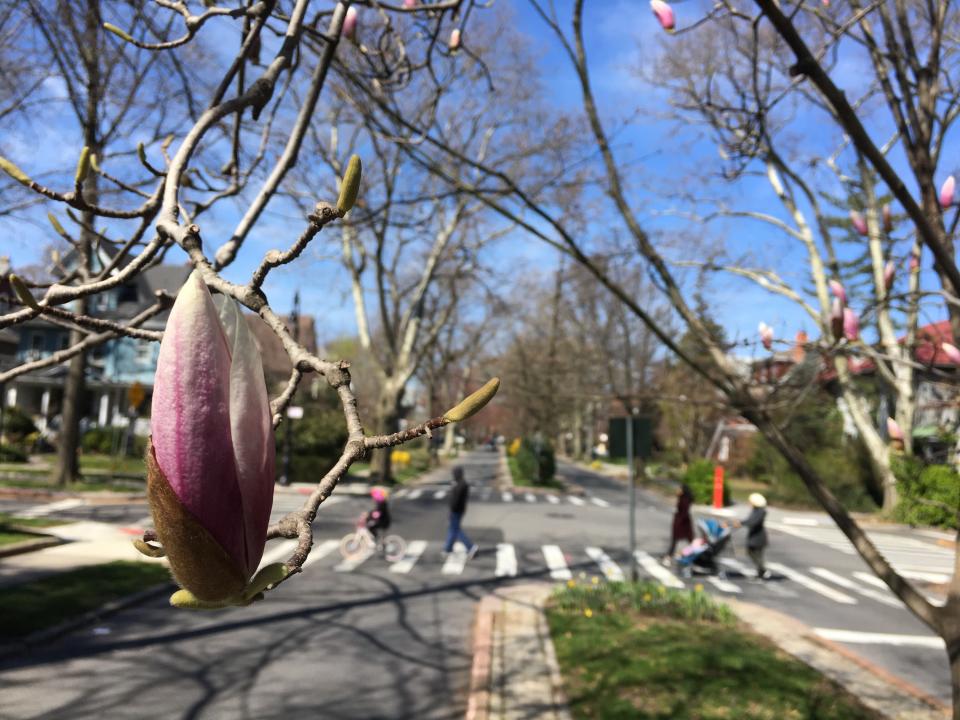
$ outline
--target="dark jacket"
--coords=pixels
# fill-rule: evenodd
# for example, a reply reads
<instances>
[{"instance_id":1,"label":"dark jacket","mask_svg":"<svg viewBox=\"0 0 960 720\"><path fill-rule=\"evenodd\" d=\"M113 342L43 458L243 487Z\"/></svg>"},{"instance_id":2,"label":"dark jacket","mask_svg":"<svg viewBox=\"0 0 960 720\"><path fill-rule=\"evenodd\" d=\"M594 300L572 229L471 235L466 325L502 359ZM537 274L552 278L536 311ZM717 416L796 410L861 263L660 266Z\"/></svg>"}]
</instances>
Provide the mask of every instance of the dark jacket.
<instances>
[{"instance_id":1,"label":"dark jacket","mask_svg":"<svg viewBox=\"0 0 960 720\"><path fill-rule=\"evenodd\" d=\"M370 513L366 524L369 529L380 529L385 530L389 528L391 523L390 513L387 501L376 502L375 510ZM375 511L378 517L373 517Z\"/></svg>"},{"instance_id":2,"label":"dark jacket","mask_svg":"<svg viewBox=\"0 0 960 720\"><path fill-rule=\"evenodd\" d=\"M450 497L449 506L451 512L463 515L466 510L469 493L469 486L462 478L455 481Z\"/></svg>"},{"instance_id":3,"label":"dark jacket","mask_svg":"<svg viewBox=\"0 0 960 720\"><path fill-rule=\"evenodd\" d=\"M672 532L672 540L677 541L683 539L689 541L693 541L693 528L690 513L690 509L692 502L691 496L687 493L683 493L678 496L676 510L673 517Z\"/></svg>"},{"instance_id":4,"label":"dark jacket","mask_svg":"<svg viewBox=\"0 0 960 720\"><path fill-rule=\"evenodd\" d=\"M748 532L746 544L748 549L762 549L768 545L767 536L764 526L766 511L764 508L758 508L754 507L747 518L742 522L742 526L748 528Z\"/></svg>"}]
</instances>

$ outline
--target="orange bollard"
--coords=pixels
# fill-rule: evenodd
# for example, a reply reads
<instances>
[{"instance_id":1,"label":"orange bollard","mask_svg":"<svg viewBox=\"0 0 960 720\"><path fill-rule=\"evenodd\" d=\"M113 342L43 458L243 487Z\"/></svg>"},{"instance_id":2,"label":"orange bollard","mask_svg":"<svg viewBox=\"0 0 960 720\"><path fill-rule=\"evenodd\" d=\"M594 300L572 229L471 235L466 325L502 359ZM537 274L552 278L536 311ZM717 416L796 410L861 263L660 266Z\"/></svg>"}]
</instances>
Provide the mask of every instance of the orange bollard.
<instances>
[{"instance_id":1,"label":"orange bollard","mask_svg":"<svg viewBox=\"0 0 960 720\"><path fill-rule=\"evenodd\" d=\"M716 465L714 469L713 500L713 506L718 509L723 507L723 493L724 469L722 465Z\"/></svg>"}]
</instances>

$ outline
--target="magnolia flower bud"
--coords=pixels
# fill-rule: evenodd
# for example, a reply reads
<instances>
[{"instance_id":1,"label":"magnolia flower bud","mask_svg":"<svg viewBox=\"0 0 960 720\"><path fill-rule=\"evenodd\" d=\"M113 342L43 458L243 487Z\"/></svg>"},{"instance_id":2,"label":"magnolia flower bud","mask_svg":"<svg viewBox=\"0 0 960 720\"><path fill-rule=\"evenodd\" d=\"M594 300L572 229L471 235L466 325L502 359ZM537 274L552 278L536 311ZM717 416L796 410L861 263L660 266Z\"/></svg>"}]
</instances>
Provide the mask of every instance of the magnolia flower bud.
<instances>
[{"instance_id":1,"label":"magnolia flower bud","mask_svg":"<svg viewBox=\"0 0 960 720\"><path fill-rule=\"evenodd\" d=\"M40 307L36 299L21 278L15 274L11 273L9 279L10 284L16 293L22 304L36 310L40 310Z\"/></svg>"},{"instance_id":2,"label":"magnolia flower bud","mask_svg":"<svg viewBox=\"0 0 960 720\"><path fill-rule=\"evenodd\" d=\"M75 177L75 183L79 185L84 182L89 173L91 166L91 151L88 146L84 146L79 157Z\"/></svg>"},{"instance_id":3,"label":"magnolia flower bud","mask_svg":"<svg viewBox=\"0 0 960 720\"><path fill-rule=\"evenodd\" d=\"M273 498L274 468L274 443L270 409L259 352L235 300L219 296L216 303L195 271L181 290L168 318L158 359L152 404L152 437L147 449L147 491L158 539L166 553L176 582L202 602L221 602L243 592L262 556Z\"/></svg>"},{"instance_id":4,"label":"magnolia flower bud","mask_svg":"<svg viewBox=\"0 0 960 720\"><path fill-rule=\"evenodd\" d=\"M358 14L356 8L352 6L347 9L342 27L342 35L349 40L355 40L358 21Z\"/></svg>"},{"instance_id":5,"label":"magnolia flower bud","mask_svg":"<svg viewBox=\"0 0 960 720\"><path fill-rule=\"evenodd\" d=\"M943 352L953 365L960 366L960 349L951 343L943 342L941 345Z\"/></svg>"},{"instance_id":6,"label":"magnolia flower bud","mask_svg":"<svg viewBox=\"0 0 960 720\"><path fill-rule=\"evenodd\" d=\"M941 207L945 209L951 206L954 200L955 186L955 179L953 175L950 175L944 182L941 187L939 193L939 200Z\"/></svg>"},{"instance_id":7,"label":"magnolia flower bud","mask_svg":"<svg viewBox=\"0 0 960 720\"><path fill-rule=\"evenodd\" d=\"M857 340L859 336L859 319L856 313L849 308L843 308L843 334L850 342Z\"/></svg>"},{"instance_id":8,"label":"magnolia flower bud","mask_svg":"<svg viewBox=\"0 0 960 720\"><path fill-rule=\"evenodd\" d=\"M847 296L844 287L838 280L831 279L828 284L831 291L835 298L839 299L842 305L846 305L847 301Z\"/></svg>"},{"instance_id":9,"label":"magnolia flower bud","mask_svg":"<svg viewBox=\"0 0 960 720\"><path fill-rule=\"evenodd\" d=\"M673 32L675 28L675 17L674 12L670 5L662 0L651 0L650 5L653 12L657 18L662 28L668 32Z\"/></svg>"},{"instance_id":10,"label":"magnolia flower bud","mask_svg":"<svg viewBox=\"0 0 960 720\"><path fill-rule=\"evenodd\" d=\"M860 213L854 210L850 210L850 220L856 232L863 236L868 235L868 227L866 221Z\"/></svg>"},{"instance_id":11,"label":"magnolia flower bud","mask_svg":"<svg viewBox=\"0 0 960 720\"><path fill-rule=\"evenodd\" d=\"M341 181L341 187L337 205L337 210L342 217L353 208L357 198L361 180L362 170L362 165L360 157L354 153L348 162L347 168Z\"/></svg>"},{"instance_id":12,"label":"magnolia flower bud","mask_svg":"<svg viewBox=\"0 0 960 720\"><path fill-rule=\"evenodd\" d=\"M499 378L493 378L476 391L463 400L453 408L449 410L444 414L443 419L448 422L460 422L472 416L481 410L494 396L498 391L500 382Z\"/></svg>"},{"instance_id":13,"label":"magnolia flower bud","mask_svg":"<svg viewBox=\"0 0 960 720\"><path fill-rule=\"evenodd\" d=\"M898 423L892 418L888 416L886 423L888 436L893 441L904 441L904 434Z\"/></svg>"},{"instance_id":14,"label":"magnolia flower bud","mask_svg":"<svg viewBox=\"0 0 960 720\"><path fill-rule=\"evenodd\" d=\"M893 284L895 272L895 267L893 261L888 261L884 267L883 276L885 289L889 291Z\"/></svg>"},{"instance_id":15,"label":"magnolia flower bud","mask_svg":"<svg viewBox=\"0 0 960 720\"><path fill-rule=\"evenodd\" d=\"M418 0L404 0L403 5L404 9L412 9L416 7L418 3Z\"/></svg>"},{"instance_id":16,"label":"magnolia flower bud","mask_svg":"<svg viewBox=\"0 0 960 720\"><path fill-rule=\"evenodd\" d=\"M843 335L843 307L841 301L836 297L832 302L831 306L830 323L832 333L835 339L839 340Z\"/></svg>"},{"instance_id":17,"label":"magnolia flower bud","mask_svg":"<svg viewBox=\"0 0 960 720\"><path fill-rule=\"evenodd\" d=\"M448 44L448 49L452 52L458 50L460 46L461 42L461 30L458 28L454 28L451 32Z\"/></svg>"},{"instance_id":18,"label":"magnolia flower bud","mask_svg":"<svg viewBox=\"0 0 960 720\"><path fill-rule=\"evenodd\" d=\"M884 230L887 233L892 232L894 227L893 222L892 211L889 204L884 204L882 211L882 218Z\"/></svg>"},{"instance_id":19,"label":"magnolia flower bud","mask_svg":"<svg viewBox=\"0 0 960 720\"><path fill-rule=\"evenodd\" d=\"M911 255L909 261L909 267L911 271L916 271L920 266L920 259L915 255Z\"/></svg>"},{"instance_id":20,"label":"magnolia flower bud","mask_svg":"<svg viewBox=\"0 0 960 720\"><path fill-rule=\"evenodd\" d=\"M764 322L760 322L758 326L758 330L763 347L767 350L771 350L773 339L773 329Z\"/></svg>"}]
</instances>

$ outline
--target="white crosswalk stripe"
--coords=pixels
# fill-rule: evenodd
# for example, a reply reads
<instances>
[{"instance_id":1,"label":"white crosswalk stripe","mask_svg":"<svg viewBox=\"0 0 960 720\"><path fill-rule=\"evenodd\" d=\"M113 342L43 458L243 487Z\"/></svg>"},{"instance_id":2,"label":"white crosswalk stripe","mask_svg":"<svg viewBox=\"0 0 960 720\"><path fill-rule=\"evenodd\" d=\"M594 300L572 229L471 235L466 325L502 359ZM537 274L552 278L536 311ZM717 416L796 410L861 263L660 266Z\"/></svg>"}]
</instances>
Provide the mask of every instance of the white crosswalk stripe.
<instances>
[{"instance_id":1,"label":"white crosswalk stripe","mask_svg":"<svg viewBox=\"0 0 960 720\"><path fill-rule=\"evenodd\" d=\"M571 504L577 506L581 506L585 505L585 501L578 497L570 494L567 498Z\"/></svg>"},{"instance_id":2,"label":"white crosswalk stripe","mask_svg":"<svg viewBox=\"0 0 960 720\"><path fill-rule=\"evenodd\" d=\"M707 576L706 580L718 589L724 592L731 593L742 593L741 588L732 582L716 576Z\"/></svg>"},{"instance_id":3,"label":"white crosswalk stripe","mask_svg":"<svg viewBox=\"0 0 960 720\"><path fill-rule=\"evenodd\" d=\"M944 646L943 639L935 636L861 632L841 629L814 628L814 633L819 636L830 640L852 644L882 644L896 646L910 646L943 650Z\"/></svg>"},{"instance_id":4,"label":"white crosswalk stripe","mask_svg":"<svg viewBox=\"0 0 960 720\"><path fill-rule=\"evenodd\" d=\"M447 492L446 490L440 489L442 490L437 490L434 494L434 499L439 500L441 500L446 496Z\"/></svg>"},{"instance_id":5,"label":"white crosswalk stripe","mask_svg":"<svg viewBox=\"0 0 960 720\"><path fill-rule=\"evenodd\" d=\"M502 500L505 502L512 502L514 499L512 493L507 492L503 492L501 495Z\"/></svg>"},{"instance_id":6,"label":"white crosswalk stripe","mask_svg":"<svg viewBox=\"0 0 960 720\"><path fill-rule=\"evenodd\" d=\"M887 586L881 579L870 573L858 571L854 571L853 576L863 582L884 590L892 593ZM946 599L927 594L925 597L932 604L938 606L943 606Z\"/></svg>"},{"instance_id":7,"label":"white crosswalk stripe","mask_svg":"<svg viewBox=\"0 0 960 720\"><path fill-rule=\"evenodd\" d=\"M507 543L497 543L495 577L512 577L517 575L517 559L514 545Z\"/></svg>"},{"instance_id":8,"label":"white crosswalk stripe","mask_svg":"<svg viewBox=\"0 0 960 720\"><path fill-rule=\"evenodd\" d=\"M568 580L572 578L572 574L568 567L563 553L558 545L543 545L542 552L550 572L551 578L558 580Z\"/></svg>"},{"instance_id":9,"label":"white crosswalk stripe","mask_svg":"<svg viewBox=\"0 0 960 720\"><path fill-rule=\"evenodd\" d=\"M801 573L779 563L768 563L767 568L784 576L796 583L823 596L833 600L838 603L852 605L857 604L857 600Z\"/></svg>"},{"instance_id":10,"label":"white crosswalk stripe","mask_svg":"<svg viewBox=\"0 0 960 720\"><path fill-rule=\"evenodd\" d=\"M262 557L260 567L287 559L294 551L298 544L298 540L284 540L278 543L272 543L268 544Z\"/></svg>"},{"instance_id":11,"label":"white crosswalk stripe","mask_svg":"<svg viewBox=\"0 0 960 720\"><path fill-rule=\"evenodd\" d=\"M422 489L414 489L409 492L406 499L415 500L421 497L422 493Z\"/></svg>"},{"instance_id":12,"label":"white crosswalk stripe","mask_svg":"<svg viewBox=\"0 0 960 720\"><path fill-rule=\"evenodd\" d=\"M374 553L374 548L369 549L359 552L349 557L342 559L333 569L337 572L351 572L368 560Z\"/></svg>"},{"instance_id":13,"label":"white crosswalk stripe","mask_svg":"<svg viewBox=\"0 0 960 720\"><path fill-rule=\"evenodd\" d=\"M635 553L635 558L639 565L649 574L666 586L680 589L685 587L684 583L665 567L645 551L636 550Z\"/></svg>"},{"instance_id":14,"label":"white crosswalk stripe","mask_svg":"<svg viewBox=\"0 0 960 720\"><path fill-rule=\"evenodd\" d=\"M397 499L406 497L410 490L406 488L402 488L394 493L393 497Z\"/></svg>"},{"instance_id":15,"label":"white crosswalk stripe","mask_svg":"<svg viewBox=\"0 0 960 720\"><path fill-rule=\"evenodd\" d=\"M408 543L404 556L398 561L393 563L389 568L390 572L395 573L405 574L410 572L427 547L428 543L422 540L416 540Z\"/></svg>"},{"instance_id":16,"label":"white crosswalk stripe","mask_svg":"<svg viewBox=\"0 0 960 720\"><path fill-rule=\"evenodd\" d=\"M452 552L448 554L447 558L443 564L441 572L445 575L458 575L463 572L467 559L467 550L458 542Z\"/></svg>"},{"instance_id":17,"label":"white crosswalk stripe","mask_svg":"<svg viewBox=\"0 0 960 720\"><path fill-rule=\"evenodd\" d=\"M839 586L892 607L900 607L901 603L893 595L884 593L875 589L862 587L856 583L829 570L818 567L811 567L810 572L818 576Z\"/></svg>"},{"instance_id":18,"label":"white crosswalk stripe","mask_svg":"<svg viewBox=\"0 0 960 720\"><path fill-rule=\"evenodd\" d=\"M625 578L622 570L600 547L586 547L585 550L587 554L599 567L608 581L622 582Z\"/></svg>"},{"instance_id":19,"label":"white crosswalk stripe","mask_svg":"<svg viewBox=\"0 0 960 720\"><path fill-rule=\"evenodd\" d=\"M547 501L552 504L558 504L560 501L558 497L556 495L552 494L548 494L547 496L546 494Z\"/></svg>"},{"instance_id":20,"label":"white crosswalk stripe","mask_svg":"<svg viewBox=\"0 0 960 720\"><path fill-rule=\"evenodd\" d=\"M48 515L52 513L71 509L85 505L85 500L78 498L69 498L62 500L33 506L17 513L17 516L24 518L36 518Z\"/></svg>"},{"instance_id":21,"label":"white crosswalk stripe","mask_svg":"<svg viewBox=\"0 0 960 720\"><path fill-rule=\"evenodd\" d=\"M600 507L610 507L610 503L606 501L599 497L591 496L590 501L594 504Z\"/></svg>"},{"instance_id":22,"label":"white crosswalk stripe","mask_svg":"<svg viewBox=\"0 0 960 720\"><path fill-rule=\"evenodd\" d=\"M534 503L538 500L534 494L528 492L524 494L524 499L529 503Z\"/></svg>"},{"instance_id":23,"label":"white crosswalk stripe","mask_svg":"<svg viewBox=\"0 0 960 720\"><path fill-rule=\"evenodd\" d=\"M315 545L306 559L303 566L305 568L329 555L339 549L339 541L331 539Z\"/></svg>"}]
</instances>

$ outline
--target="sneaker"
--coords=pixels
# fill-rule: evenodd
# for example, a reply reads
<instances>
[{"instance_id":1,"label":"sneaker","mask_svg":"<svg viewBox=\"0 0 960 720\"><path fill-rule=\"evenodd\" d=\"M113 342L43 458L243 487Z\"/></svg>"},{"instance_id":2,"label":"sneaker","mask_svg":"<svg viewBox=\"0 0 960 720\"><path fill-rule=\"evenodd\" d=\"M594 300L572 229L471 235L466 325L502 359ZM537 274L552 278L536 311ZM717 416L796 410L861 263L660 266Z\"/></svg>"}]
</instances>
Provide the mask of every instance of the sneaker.
<instances>
[{"instance_id":1,"label":"sneaker","mask_svg":"<svg viewBox=\"0 0 960 720\"><path fill-rule=\"evenodd\" d=\"M475 543L469 550L467 554L467 559L472 560L479 550L479 546Z\"/></svg>"}]
</instances>

